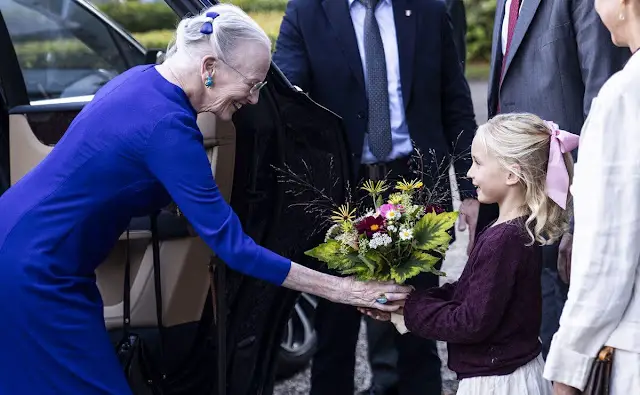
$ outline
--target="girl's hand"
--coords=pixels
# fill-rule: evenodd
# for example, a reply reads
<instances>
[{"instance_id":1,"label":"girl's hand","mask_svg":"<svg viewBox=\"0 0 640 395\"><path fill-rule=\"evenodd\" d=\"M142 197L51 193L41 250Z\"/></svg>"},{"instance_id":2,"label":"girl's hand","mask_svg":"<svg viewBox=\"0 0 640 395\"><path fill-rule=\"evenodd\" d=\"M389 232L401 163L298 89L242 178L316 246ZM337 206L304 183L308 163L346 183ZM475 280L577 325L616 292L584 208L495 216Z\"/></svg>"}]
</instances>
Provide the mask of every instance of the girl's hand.
<instances>
[{"instance_id":1,"label":"girl's hand","mask_svg":"<svg viewBox=\"0 0 640 395\"><path fill-rule=\"evenodd\" d=\"M361 307L357 309L363 314L380 321L391 321L391 313L378 310L374 308L361 308ZM392 306L397 306L397 310L393 312L395 313L403 315L404 300L396 302L389 304Z\"/></svg>"},{"instance_id":2,"label":"girl's hand","mask_svg":"<svg viewBox=\"0 0 640 395\"><path fill-rule=\"evenodd\" d=\"M556 395L579 395L580 391L577 389L561 383L555 382L553 388L553 394Z\"/></svg>"},{"instance_id":3,"label":"girl's hand","mask_svg":"<svg viewBox=\"0 0 640 395\"><path fill-rule=\"evenodd\" d=\"M390 321L391 317L391 313L387 312L384 312L376 309L368 308L363 308L359 307L358 309L361 313L379 321Z\"/></svg>"}]
</instances>

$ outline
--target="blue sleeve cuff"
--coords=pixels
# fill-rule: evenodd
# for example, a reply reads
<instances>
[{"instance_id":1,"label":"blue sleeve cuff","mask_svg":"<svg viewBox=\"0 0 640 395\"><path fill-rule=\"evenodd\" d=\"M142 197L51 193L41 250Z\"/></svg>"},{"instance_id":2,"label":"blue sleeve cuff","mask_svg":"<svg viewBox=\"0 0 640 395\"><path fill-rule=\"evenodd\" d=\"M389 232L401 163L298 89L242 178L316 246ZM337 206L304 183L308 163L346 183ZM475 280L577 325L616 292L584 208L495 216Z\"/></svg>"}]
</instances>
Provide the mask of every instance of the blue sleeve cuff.
<instances>
[{"instance_id":1,"label":"blue sleeve cuff","mask_svg":"<svg viewBox=\"0 0 640 395\"><path fill-rule=\"evenodd\" d=\"M275 285L281 286L287 277L291 268L291 260L283 257L265 248L260 247L262 251L259 255L261 262L257 263L256 267L260 267L264 268L258 277L259 277L266 281Z\"/></svg>"}]
</instances>

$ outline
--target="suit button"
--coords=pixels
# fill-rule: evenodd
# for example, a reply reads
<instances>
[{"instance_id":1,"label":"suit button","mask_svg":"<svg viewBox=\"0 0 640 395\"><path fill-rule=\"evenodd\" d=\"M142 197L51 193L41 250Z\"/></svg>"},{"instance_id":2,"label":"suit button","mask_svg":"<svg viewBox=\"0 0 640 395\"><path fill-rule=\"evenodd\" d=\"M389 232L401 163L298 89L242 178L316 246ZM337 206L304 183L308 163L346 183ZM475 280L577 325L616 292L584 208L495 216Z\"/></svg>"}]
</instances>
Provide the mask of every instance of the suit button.
<instances>
[{"instance_id":1,"label":"suit button","mask_svg":"<svg viewBox=\"0 0 640 395\"><path fill-rule=\"evenodd\" d=\"M357 115L358 120L359 119L363 119L364 117L364 116L363 112L359 112Z\"/></svg>"}]
</instances>

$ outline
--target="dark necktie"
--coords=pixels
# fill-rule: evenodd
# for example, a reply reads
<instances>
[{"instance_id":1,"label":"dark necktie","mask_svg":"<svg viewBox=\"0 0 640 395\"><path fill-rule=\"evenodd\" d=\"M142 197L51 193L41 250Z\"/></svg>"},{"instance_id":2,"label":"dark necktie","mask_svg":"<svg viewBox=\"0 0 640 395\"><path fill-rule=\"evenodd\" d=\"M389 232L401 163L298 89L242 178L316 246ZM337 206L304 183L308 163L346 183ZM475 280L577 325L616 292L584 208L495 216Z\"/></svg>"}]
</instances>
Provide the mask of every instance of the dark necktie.
<instances>
[{"instance_id":1,"label":"dark necktie","mask_svg":"<svg viewBox=\"0 0 640 395\"><path fill-rule=\"evenodd\" d=\"M368 121L369 143L371 151L379 161L385 161L392 149L387 73L385 54L383 44L375 14L375 9L380 0L359 0L366 8L366 12L364 24L364 46L366 69L366 84L368 100Z\"/></svg>"}]
</instances>

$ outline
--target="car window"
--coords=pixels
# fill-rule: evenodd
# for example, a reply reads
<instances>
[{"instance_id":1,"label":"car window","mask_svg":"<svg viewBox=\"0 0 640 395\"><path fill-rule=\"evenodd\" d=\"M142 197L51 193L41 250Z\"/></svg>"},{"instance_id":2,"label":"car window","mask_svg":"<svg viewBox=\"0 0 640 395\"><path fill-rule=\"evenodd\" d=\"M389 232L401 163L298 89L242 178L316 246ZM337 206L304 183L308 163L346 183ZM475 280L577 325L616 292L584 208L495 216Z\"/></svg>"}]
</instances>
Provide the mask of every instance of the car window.
<instances>
[{"instance_id":1,"label":"car window","mask_svg":"<svg viewBox=\"0 0 640 395\"><path fill-rule=\"evenodd\" d=\"M144 63L144 51L130 43L123 45L127 40L116 36L120 34L93 13L84 3L76 0L0 0L0 7L13 43L23 74L30 101L92 95L107 82L133 65Z\"/></svg>"}]
</instances>

